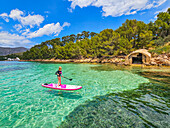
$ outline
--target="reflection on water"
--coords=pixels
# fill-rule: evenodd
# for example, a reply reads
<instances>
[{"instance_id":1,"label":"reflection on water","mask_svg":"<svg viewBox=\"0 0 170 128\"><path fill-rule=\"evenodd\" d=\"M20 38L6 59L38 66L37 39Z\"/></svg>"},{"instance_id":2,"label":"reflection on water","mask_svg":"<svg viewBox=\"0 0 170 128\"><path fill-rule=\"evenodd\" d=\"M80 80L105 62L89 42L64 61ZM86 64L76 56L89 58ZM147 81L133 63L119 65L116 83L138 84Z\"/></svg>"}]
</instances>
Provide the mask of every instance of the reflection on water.
<instances>
[{"instance_id":1,"label":"reflection on water","mask_svg":"<svg viewBox=\"0 0 170 128\"><path fill-rule=\"evenodd\" d=\"M140 128L147 127L164 128L168 128L170 125L170 95L169 97L170 91L170 73L168 68L153 68L133 67L132 66L130 70L127 66L127 68L108 65L103 65L105 66L92 67L93 70L103 71L105 70L109 71L114 70L128 70L131 72L136 73L150 79L150 83L141 84L138 88L133 90L116 93L112 93L101 96L95 97L93 101L89 101L84 104L77 107L67 116L60 126L61 128L70 127L106 127L110 128L111 127L115 128L116 127L134 127Z\"/></svg>"}]
</instances>

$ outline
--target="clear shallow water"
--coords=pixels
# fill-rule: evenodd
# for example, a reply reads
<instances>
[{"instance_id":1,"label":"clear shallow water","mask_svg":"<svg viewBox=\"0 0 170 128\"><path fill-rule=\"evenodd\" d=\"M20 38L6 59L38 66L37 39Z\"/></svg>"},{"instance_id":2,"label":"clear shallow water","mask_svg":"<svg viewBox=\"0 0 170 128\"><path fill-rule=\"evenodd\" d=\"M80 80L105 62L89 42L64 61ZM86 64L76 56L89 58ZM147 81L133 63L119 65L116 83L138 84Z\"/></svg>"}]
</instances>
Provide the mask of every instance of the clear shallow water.
<instances>
[{"instance_id":1,"label":"clear shallow water","mask_svg":"<svg viewBox=\"0 0 170 128\"><path fill-rule=\"evenodd\" d=\"M135 74L135 72L143 71L140 69L126 69L123 67L115 67L112 65L103 65L77 64L52 64L42 63L20 62L0 62L0 105L0 127L54 127L58 126L62 123L61 127L68 125L65 122L73 121L69 117L74 114L75 118L76 119L83 122L79 122L71 123L72 124L87 126L85 124L88 119L84 120L84 118L89 116L92 112L90 111L95 110L99 115L93 116L94 118L90 118L96 126L101 126L94 123L95 122L95 118L102 120L110 118L105 114L100 115L104 111L111 111L112 106L115 106L115 110L123 108L120 98L114 100L116 93L121 93L127 90L133 90L139 88L142 83L148 83L143 87L150 85L149 80L146 74ZM74 92L68 92L53 90L51 91L48 89L41 87L41 83L56 83L57 79L54 74L59 66L63 66L63 72L64 76L68 77L73 79L73 82L62 78L62 83L67 84L81 85L83 87L81 90ZM164 104L166 98L163 97L163 100L159 97L155 98L162 101L155 104L161 104L166 109L159 108L167 116L159 117L163 120L166 120L169 110L166 104ZM130 115L135 119L140 121L140 116L144 117L141 115L136 114L136 119L133 112L127 109L125 113L123 110L121 115L119 112L119 116ZM149 103L153 103L151 101L152 97L146 96L143 97L143 100ZM82 105L85 105L84 113L88 113L87 115L78 113ZM94 105L93 102L94 101L101 104L104 106L99 107L99 104ZM127 95L124 99L127 103L130 102ZM141 91L137 91L140 92L132 96L132 98L135 98L137 94L141 94ZM97 107L87 109L87 106L95 106ZM136 104L140 103L140 99L134 102ZM114 104L118 102L110 102L118 100L119 104ZM114 112L108 115L116 115ZM107 102L108 97L112 99ZM101 111L98 113L97 108ZM76 113L80 114L78 117ZM148 119L145 119L147 123ZM101 98L96 98L97 97L103 97ZM126 94L130 94L129 92Z\"/></svg>"},{"instance_id":2,"label":"clear shallow water","mask_svg":"<svg viewBox=\"0 0 170 128\"><path fill-rule=\"evenodd\" d=\"M102 96L97 96L91 101L85 102L84 104L80 105L73 110L65 119L60 126L60 128L71 127L86 127L90 128L97 127L119 128L120 127L127 128L131 127L136 128L146 128L150 127L155 128L169 128L170 124L170 84L170 72L169 68L165 67L156 67L152 68L146 67L145 68L141 67L122 67L114 66L109 64L105 65L93 67L94 70L106 71L111 71L116 69L123 70L127 70L131 72L136 73L140 75L149 79L151 82L140 84L138 88L126 91L107 94Z\"/></svg>"}]
</instances>

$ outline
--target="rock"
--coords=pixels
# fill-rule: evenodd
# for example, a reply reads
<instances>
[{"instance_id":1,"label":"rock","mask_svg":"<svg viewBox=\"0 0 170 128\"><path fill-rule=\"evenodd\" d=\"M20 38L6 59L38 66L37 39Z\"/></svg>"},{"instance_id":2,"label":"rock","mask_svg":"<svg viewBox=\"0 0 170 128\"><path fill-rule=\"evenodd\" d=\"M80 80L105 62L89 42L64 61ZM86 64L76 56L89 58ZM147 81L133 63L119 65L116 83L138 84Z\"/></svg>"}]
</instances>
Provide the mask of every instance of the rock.
<instances>
[{"instance_id":1,"label":"rock","mask_svg":"<svg viewBox=\"0 0 170 128\"><path fill-rule=\"evenodd\" d=\"M155 57L155 60L160 60L161 58L159 55L156 59Z\"/></svg>"},{"instance_id":2,"label":"rock","mask_svg":"<svg viewBox=\"0 0 170 128\"><path fill-rule=\"evenodd\" d=\"M163 60L162 63L162 65L169 66L170 66L170 61L166 60Z\"/></svg>"},{"instance_id":3,"label":"rock","mask_svg":"<svg viewBox=\"0 0 170 128\"><path fill-rule=\"evenodd\" d=\"M157 63L153 61L152 60L151 65L157 65Z\"/></svg>"},{"instance_id":4,"label":"rock","mask_svg":"<svg viewBox=\"0 0 170 128\"><path fill-rule=\"evenodd\" d=\"M103 63L107 63L108 62L107 59L104 59L100 62Z\"/></svg>"},{"instance_id":5,"label":"rock","mask_svg":"<svg viewBox=\"0 0 170 128\"><path fill-rule=\"evenodd\" d=\"M125 63L124 65L126 66L130 66L130 64Z\"/></svg>"},{"instance_id":6,"label":"rock","mask_svg":"<svg viewBox=\"0 0 170 128\"><path fill-rule=\"evenodd\" d=\"M117 58L116 57L115 62L119 62L119 59Z\"/></svg>"},{"instance_id":7,"label":"rock","mask_svg":"<svg viewBox=\"0 0 170 128\"><path fill-rule=\"evenodd\" d=\"M166 55L162 58L167 59L168 59L168 57Z\"/></svg>"},{"instance_id":8,"label":"rock","mask_svg":"<svg viewBox=\"0 0 170 128\"><path fill-rule=\"evenodd\" d=\"M119 62L118 65L125 65L125 62Z\"/></svg>"},{"instance_id":9,"label":"rock","mask_svg":"<svg viewBox=\"0 0 170 128\"><path fill-rule=\"evenodd\" d=\"M146 66L150 66L152 64L146 63L145 64Z\"/></svg>"},{"instance_id":10,"label":"rock","mask_svg":"<svg viewBox=\"0 0 170 128\"><path fill-rule=\"evenodd\" d=\"M157 65L161 67L162 65L163 64L159 64Z\"/></svg>"},{"instance_id":11,"label":"rock","mask_svg":"<svg viewBox=\"0 0 170 128\"><path fill-rule=\"evenodd\" d=\"M97 59L93 59L92 58L91 63L97 63L101 60Z\"/></svg>"}]
</instances>

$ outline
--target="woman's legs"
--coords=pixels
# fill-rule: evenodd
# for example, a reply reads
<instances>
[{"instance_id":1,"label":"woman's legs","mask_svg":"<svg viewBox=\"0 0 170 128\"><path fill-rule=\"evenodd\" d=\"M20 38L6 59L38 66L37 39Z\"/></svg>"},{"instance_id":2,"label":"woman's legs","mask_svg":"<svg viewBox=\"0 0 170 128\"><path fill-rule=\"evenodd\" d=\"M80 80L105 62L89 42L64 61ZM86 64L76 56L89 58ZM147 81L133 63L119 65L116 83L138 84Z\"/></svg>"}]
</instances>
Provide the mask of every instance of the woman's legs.
<instances>
[{"instance_id":1,"label":"woman's legs","mask_svg":"<svg viewBox=\"0 0 170 128\"><path fill-rule=\"evenodd\" d=\"M61 86L61 77L58 77L58 88L59 86L60 84Z\"/></svg>"},{"instance_id":2,"label":"woman's legs","mask_svg":"<svg viewBox=\"0 0 170 128\"><path fill-rule=\"evenodd\" d=\"M61 86L61 76L59 79L60 84Z\"/></svg>"}]
</instances>

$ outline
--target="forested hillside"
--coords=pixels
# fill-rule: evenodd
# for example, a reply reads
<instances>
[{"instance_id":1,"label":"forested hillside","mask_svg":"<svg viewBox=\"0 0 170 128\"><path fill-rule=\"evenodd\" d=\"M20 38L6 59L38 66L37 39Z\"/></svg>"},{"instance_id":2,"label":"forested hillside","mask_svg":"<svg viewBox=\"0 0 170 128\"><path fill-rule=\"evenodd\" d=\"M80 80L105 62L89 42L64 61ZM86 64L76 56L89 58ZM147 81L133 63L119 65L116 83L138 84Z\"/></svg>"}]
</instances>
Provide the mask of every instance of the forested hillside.
<instances>
[{"instance_id":1,"label":"forested hillside","mask_svg":"<svg viewBox=\"0 0 170 128\"><path fill-rule=\"evenodd\" d=\"M57 38L50 40L45 41L38 45L36 45L29 50L23 54L23 59L27 60L30 59L52 59L50 58L59 59L69 59L92 58L97 58L113 56L121 55L125 55L137 49L145 48L146 49L152 48L152 49L164 46L169 40L170 42L170 8L165 12L161 12L157 15L157 19L155 22L151 22L147 24L142 21L133 20L129 20L127 19L118 29L114 30L110 29L106 29L98 33L86 31L84 31L80 34L74 35L74 34L60 38Z\"/></svg>"},{"instance_id":2,"label":"forested hillside","mask_svg":"<svg viewBox=\"0 0 170 128\"><path fill-rule=\"evenodd\" d=\"M11 54L17 53L24 52L29 49L22 47L11 48L5 47L0 47L0 56L5 56Z\"/></svg>"}]
</instances>

